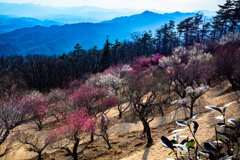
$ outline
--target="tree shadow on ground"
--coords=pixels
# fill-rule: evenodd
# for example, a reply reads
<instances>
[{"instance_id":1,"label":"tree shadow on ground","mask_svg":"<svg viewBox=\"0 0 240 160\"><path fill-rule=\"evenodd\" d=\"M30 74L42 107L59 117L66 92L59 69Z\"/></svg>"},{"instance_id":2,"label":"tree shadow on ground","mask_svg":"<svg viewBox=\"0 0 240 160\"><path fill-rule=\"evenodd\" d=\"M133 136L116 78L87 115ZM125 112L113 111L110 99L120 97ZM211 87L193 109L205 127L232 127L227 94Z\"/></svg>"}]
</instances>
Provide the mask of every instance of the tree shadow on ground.
<instances>
[{"instance_id":1,"label":"tree shadow on ground","mask_svg":"<svg viewBox=\"0 0 240 160\"><path fill-rule=\"evenodd\" d=\"M150 147L146 147L146 148L143 155L142 160L147 160L148 155L150 151L150 149L152 145Z\"/></svg>"}]
</instances>

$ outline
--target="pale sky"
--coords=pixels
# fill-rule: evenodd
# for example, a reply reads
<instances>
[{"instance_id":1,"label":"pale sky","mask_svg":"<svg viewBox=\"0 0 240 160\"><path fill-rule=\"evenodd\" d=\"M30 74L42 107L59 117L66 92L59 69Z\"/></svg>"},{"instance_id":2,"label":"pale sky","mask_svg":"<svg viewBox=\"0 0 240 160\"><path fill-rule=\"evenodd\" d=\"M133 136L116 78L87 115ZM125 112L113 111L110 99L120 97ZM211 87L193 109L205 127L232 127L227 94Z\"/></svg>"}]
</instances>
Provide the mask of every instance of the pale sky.
<instances>
[{"instance_id":1,"label":"pale sky","mask_svg":"<svg viewBox=\"0 0 240 160\"><path fill-rule=\"evenodd\" d=\"M128 8L133 9L148 9L148 10L152 9L166 11L170 12L174 11L191 12L197 10L206 10L215 11L219 9L217 5L221 4L219 5L225 4L226 0L0 0L0 2L15 3L31 3L43 5L49 5L57 7L61 7L84 6L94 6L103 8L114 9Z\"/></svg>"}]
</instances>

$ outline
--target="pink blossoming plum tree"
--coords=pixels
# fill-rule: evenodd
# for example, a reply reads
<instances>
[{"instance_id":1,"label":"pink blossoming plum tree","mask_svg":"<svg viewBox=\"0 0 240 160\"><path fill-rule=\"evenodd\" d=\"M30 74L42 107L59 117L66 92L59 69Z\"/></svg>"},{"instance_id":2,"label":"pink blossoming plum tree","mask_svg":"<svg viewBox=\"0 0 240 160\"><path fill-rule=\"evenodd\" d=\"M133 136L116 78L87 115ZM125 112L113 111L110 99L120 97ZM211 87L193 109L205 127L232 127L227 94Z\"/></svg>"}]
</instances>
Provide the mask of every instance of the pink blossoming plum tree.
<instances>
[{"instance_id":1,"label":"pink blossoming plum tree","mask_svg":"<svg viewBox=\"0 0 240 160\"><path fill-rule=\"evenodd\" d=\"M43 124L44 119L48 116L50 112L49 113L48 101L47 97L44 95L38 92L31 92L31 93L27 95L27 100L31 105L24 109L28 109L25 111L32 115L31 119L37 124L38 130L42 130Z\"/></svg>"},{"instance_id":2,"label":"pink blossoming plum tree","mask_svg":"<svg viewBox=\"0 0 240 160\"><path fill-rule=\"evenodd\" d=\"M38 101L33 101L33 99L27 95L23 95L22 97L19 97L16 92L12 92L11 96L7 94L4 98L0 99L0 138L0 145L2 145L10 134L10 131L22 124L27 122L33 118L34 118L33 112L32 108L38 104ZM9 149L8 147L0 156L2 156L7 153Z\"/></svg>"},{"instance_id":3,"label":"pink blossoming plum tree","mask_svg":"<svg viewBox=\"0 0 240 160\"><path fill-rule=\"evenodd\" d=\"M73 158L75 160L79 159L78 158L77 155L77 151L79 143L82 140L88 135L91 133L93 133L95 129L96 119L89 115L88 112L82 109L81 110L77 110L73 113L65 117L65 122L61 124L61 126L51 131L50 132L48 136L48 142L53 144L54 146L54 143L61 140L65 138L70 139L68 140L73 141L74 145L71 152L68 146L62 146L61 148L65 149ZM86 148L87 146L81 151L82 153ZM88 146L91 142L87 144Z\"/></svg>"}]
</instances>

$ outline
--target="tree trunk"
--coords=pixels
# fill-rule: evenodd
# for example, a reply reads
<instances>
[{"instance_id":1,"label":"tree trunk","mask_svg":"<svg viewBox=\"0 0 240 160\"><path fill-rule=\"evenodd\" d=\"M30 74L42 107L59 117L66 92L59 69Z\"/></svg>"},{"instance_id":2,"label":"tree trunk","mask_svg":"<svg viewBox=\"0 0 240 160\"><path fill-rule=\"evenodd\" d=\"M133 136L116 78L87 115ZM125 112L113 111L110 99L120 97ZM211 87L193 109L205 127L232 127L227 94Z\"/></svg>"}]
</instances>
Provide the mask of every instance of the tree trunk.
<instances>
[{"instance_id":1,"label":"tree trunk","mask_svg":"<svg viewBox=\"0 0 240 160\"><path fill-rule=\"evenodd\" d=\"M119 119L123 118L122 117L122 112L123 111L119 110Z\"/></svg>"},{"instance_id":2,"label":"tree trunk","mask_svg":"<svg viewBox=\"0 0 240 160\"><path fill-rule=\"evenodd\" d=\"M232 86L232 89L235 91L240 89L240 88L235 82L234 84L234 80L229 76L228 75L228 79Z\"/></svg>"},{"instance_id":3,"label":"tree trunk","mask_svg":"<svg viewBox=\"0 0 240 160\"><path fill-rule=\"evenodd\" d=\"M41 160L41 152L38 152L38 160Z\"/></svg>"},{"instance_id":4,"label":"tree trunk","mask_svg":"<svg viewBox=\"0 0 240 160\"><path fill-rule=\"evenodd\" d=\"M42 121L41 120L37 120L36 123L39 131L43 130L42 129Z\"/></svg>"},{"instance_id":5,"label":"tree trunk","mask_svg":"<svg viewBox=\"0 0 240 160\"><path fill-rule=\"evenodd\" d=\"M74 160L78 160L77 154L77 150L79 142L80 141L79 138L75 137L75 141L73 149L72 156L74 159Z\"/></svg>"},{"instance_id":6,"label":"tree trunk","mask_svg":"<svg viewBox=\"0 0 240 160\"><path fill-rule=\"evenodd\" d=\"M193 117L193 107L190 107L190 118Z\"/></svg>"},{"instance_id":7,"label":"tree trunk","mask_svg":"<svg viewBox=\"0 0 240 160\"><path fill-rule=\"evenodd\" d=\"M196 100L198 97L193 99L192 98L190 109L189 107L190 111L190 118L194 117L193 116L193 112L194 104ZM199 95L199 97L200 97L200 96Z\"/></svg>"},{"instance_id":8,"label":"tree trunk","mask_svg":"<svg viewBox=\"0 0 240 160\"><path fill-rule=\"evenodd\" d=\"M95 141L94 140L94 135L91 131L91 136L90 134L91 138L91 142Z\"/></svg>"},{"instance_id":9,"label":"tree trunk","mask_svg":"<svg viewBox=\"0 0 240 160\"><path fill-rule=\"evenodd\" d=\"M147 133L148 142L147 147L150 147L152 145L153 141L152 136L151 138L151 133L149 125L145 119L141 119L141 121L143 124L144 128L144 132Z\"/></svg>"},{"instance_id":10,"label":"tree trunk","mask_svg":"<svg viewBox=\"0 0 240 160\"><path fill-rule=\"evenodd\" d=\"M52 115L56 118L56 122L59 122L59 119L57 115L53 114Z\"/></svg>"},{"instance_id":11,"label":"tree trunk","mask_svg":"<svg viewBox=\"0 0 240 160\"><path fill-rule=\"evenodd\" d=\"M164 113L162 108L159 104L159 110L161 113L163 117L164 115Z\"/></svg>"}]
</instances>

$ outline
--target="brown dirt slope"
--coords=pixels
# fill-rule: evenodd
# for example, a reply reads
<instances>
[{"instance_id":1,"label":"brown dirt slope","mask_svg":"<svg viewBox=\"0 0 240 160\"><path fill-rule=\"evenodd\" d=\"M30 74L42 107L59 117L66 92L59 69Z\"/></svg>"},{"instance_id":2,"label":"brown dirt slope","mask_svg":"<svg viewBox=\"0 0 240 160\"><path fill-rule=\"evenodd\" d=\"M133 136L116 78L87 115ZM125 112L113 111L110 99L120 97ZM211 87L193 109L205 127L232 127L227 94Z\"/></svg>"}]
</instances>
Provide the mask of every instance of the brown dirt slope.
<instances>
[{"instance_id":1,"label":"brown dirt slope","mask_svg":"<svg viewBox=\"0 0 240 160\"><path fill-rule=\"evenodd\" d=\"M221 115L216 111L211 111L204 113L202 113L206 111L205 106L208 105L219 106L221 110L225 104L232 102L226 111L226 118L229 119L229 118L238 119L240 118L240 91L234 92L236 91L228 92L230 84L225 82L221 85L219 85L214 88L201 97L197 102L198 106L196 106L195 112L203 112L195 119L200 125L196 134L196 138L202 143L210 139L214 136L214 128L208 126L220 121L213 118ZM136 152L128 157L121 159L124 160L136 160L140 159L145 160L164 160L168 158L174 158L173 155L167 155L171 150L162 146L161 140L155 142L155 144L150 148L144 149L140 151ZM154 122L155 123L159 122L160 124L171 121L175 121L180 119L184 119L187 117L184 117L186 112L182 111L185 109L179 109L169 114L166 118L161 118L161 117ZM177 133L181 136L191 136L190 131L184 131ZM172 140L172 135L167 137ZM180 126L179 129L183 129ZM180 115L178 111L180 111Z\"/></svg>"}]
</instances>

